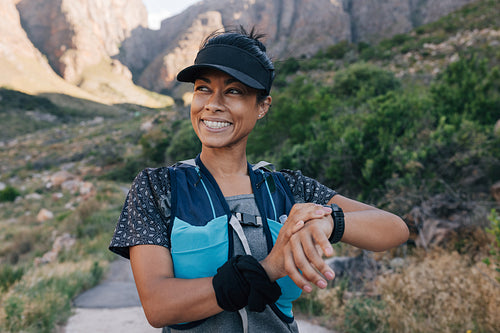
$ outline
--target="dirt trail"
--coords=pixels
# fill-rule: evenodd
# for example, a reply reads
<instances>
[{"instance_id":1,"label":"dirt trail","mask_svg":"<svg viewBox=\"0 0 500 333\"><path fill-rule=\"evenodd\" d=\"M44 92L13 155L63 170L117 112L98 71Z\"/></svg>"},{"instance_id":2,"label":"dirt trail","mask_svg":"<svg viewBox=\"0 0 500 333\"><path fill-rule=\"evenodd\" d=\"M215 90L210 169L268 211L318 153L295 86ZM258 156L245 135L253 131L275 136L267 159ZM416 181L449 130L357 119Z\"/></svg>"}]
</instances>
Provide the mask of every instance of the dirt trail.
<instances>
[{"instance_id":1,"label":"dirt trail","mask_svg":"<svg viewBox=\"0 0 500 333\"><path fill-rule=\"evenodd\" d=\"M135 286L132 274L128 260L121 258L111 264L110 270L105 280L97 286L83 293L76 298L74 303L75 309L75 313L68 321L67 325L64 327L63 332L68 333L86 333L90 332L97 333L101 332L106 333L156 333L161 332L161 329L156 329L150 326L145 317ZM297 320L301 333L334 333L322 327L302 320Z\"/></svg>"}]
</instances>

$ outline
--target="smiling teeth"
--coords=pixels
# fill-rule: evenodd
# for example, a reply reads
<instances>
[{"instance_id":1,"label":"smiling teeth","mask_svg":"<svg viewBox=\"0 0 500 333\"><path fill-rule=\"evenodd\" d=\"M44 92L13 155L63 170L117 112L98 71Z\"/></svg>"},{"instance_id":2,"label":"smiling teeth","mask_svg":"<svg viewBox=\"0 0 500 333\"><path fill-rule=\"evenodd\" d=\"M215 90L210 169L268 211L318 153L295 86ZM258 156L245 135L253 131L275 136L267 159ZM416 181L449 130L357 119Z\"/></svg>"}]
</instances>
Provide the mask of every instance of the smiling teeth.
<instances>
[{"instance_id":1,"label":"smiling teeth","mask_svg":"<svg viewBox=\"0 0 500 333\"><path fill-rule=\"evenodd\" d=\"M210 121L206 121L205 119L204 123L207 127L215 129L223 128L231 125L230 124L229 122L224 122Z\"/></svg>"}]
</instances>

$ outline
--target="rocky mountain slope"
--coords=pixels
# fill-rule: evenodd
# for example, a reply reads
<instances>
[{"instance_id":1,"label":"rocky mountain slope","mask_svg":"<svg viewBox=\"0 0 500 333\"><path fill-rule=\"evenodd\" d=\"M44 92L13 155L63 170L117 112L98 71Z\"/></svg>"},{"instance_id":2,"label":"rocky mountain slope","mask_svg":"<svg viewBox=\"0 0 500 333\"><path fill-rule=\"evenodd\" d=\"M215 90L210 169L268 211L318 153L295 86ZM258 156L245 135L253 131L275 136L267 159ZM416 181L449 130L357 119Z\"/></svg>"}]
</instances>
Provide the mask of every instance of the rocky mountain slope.
<instances>
[{"instance_id":1,"label":"rocky mountain slope","mask_svg":"<svg viewBox=\"0 0 500 333\"><path fill-rule=\"evenodd\" d=\"M29 92L74 90L73 94L78 94L110 103L128 102L156 106L162 105L155 98L135 86L132 81L147 89L159 92L169 91L175 84L175 74L183 67L192 63L200 42L206 34L218 28L241 25L248 27L255 25L268 35L267 44L274 59L283 59L290 55L298 57L311 55L320 49L344 40L351 42L365 41L372 42L400 33L406 33L416 26L435 20L473 0L390 0L386 1L350 0L204 0L192 6L181 14L163 21L160 30L154 31L147 28L147 12L141 0L44 0L4 0L0 4L4 18L0 26L2 30L0 64L3 71L9 71L0 78L0 84ZM78 89L74 89L57 78L53 72Z\"/></svg>"},{"instance_id":2,"label":"rocky mountain slope","mask_svg":"<svg viewBox=\"0 0 500 333\"><path fill-rule=\"evenodd\" d=\"M2 76L1 85L31 93L50 92L58 92L106 103L133 103L157 107L171 103L170 99L158 98L133 83L130 71L117 60L111 58L118 54L121 41L130 36L131 31L140 26L146 27L147 14L144 6L140 0L132 1L117 0L109 1L55 1L5 0L0 5L6 19L2 21L0 64L9 70Z\"/></svg>"},{"instance_id":3,"label":"rocky mountain slope","mask_svg":"<svg viewBox=\"0 0 500 333\"><path fill-rule=\"evenodd\" d=\"M125 41L123 51L118 58L136 73L140 84L146 88L159 91L173 87L173 74L191 63L195 56L195 50L200 42L206 35L206 31L218 27L227 27L241 25L248 27L255 25L261 31L267 34L267 44L271 55L276 59L282 59L291 56L309 56L321 49L344 40L351 42L375 42L399 33L406 33L417 26L433 21L472 1L468 0L399 0L379 1L357 0L250 0L237 1L228 0L204 0L192 6L177 16L164 20L155 40L157 53L153 50L145 55L140 48L127 47L127 42L135 46L137 42ZM162 70L157 70L160 62ZM142 57L136 53L141 51ZM149 64L143 69L144 64Z\"/></svg>"},{"instance_id":4,"label":"rocky mountain slope","mask_svg":"<svg viewBox=\"0 0 500 333\"><path fill-rule=\"evenodd\" d=\"M0 86L22 87L24 91L35 93L44 89L51 90L55 90L63 93L85 98L91 98L90 95L63 80L60 76L56 75L45 59L44 55L34 46L21 26L19 13L17 10L13 1L0 1L0 11L2 14L2 20L0 20L0 66L1 70L0 81Z\"/></svg>"}]
</instances>

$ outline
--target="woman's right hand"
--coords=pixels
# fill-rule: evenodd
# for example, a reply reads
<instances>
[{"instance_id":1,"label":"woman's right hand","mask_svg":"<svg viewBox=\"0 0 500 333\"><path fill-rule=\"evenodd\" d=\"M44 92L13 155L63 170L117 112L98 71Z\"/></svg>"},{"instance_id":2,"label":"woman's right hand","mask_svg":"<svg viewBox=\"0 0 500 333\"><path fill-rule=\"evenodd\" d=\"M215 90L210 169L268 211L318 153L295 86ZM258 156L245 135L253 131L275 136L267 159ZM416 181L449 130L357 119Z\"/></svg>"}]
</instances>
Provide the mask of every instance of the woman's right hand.
<instances>
[{"instance_id":1,"label":"woman's right hand","mask_svg":"<svg viewBox=\"0 0 500 333\"><path fill-rule=\"evenodd\" d=\"M305 203L301 204L295 204L292 208L286 221L280 231L274 246L271 252L261 263L268 274L269 278L273 281L287 275L302 289L307 292L313 291L310 282L321 288L325 288L327 284L326 280L332 280L334 277L334 273L331 269L324 261L322 257L322 253L328 256L333 255L333 249L328 241L328 237L332 231L333 225L330 208L311 203ZM319 245L320 249L316 246Z\"/></svg>"}]
</instances>

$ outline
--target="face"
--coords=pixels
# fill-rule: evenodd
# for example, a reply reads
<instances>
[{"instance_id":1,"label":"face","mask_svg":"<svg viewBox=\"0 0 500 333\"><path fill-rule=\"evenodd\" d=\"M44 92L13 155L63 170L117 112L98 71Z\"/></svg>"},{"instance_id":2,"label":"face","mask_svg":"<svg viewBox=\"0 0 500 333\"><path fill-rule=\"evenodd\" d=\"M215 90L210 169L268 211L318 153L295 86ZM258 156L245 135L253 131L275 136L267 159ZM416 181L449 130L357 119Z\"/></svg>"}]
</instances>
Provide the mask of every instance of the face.
<instances>
[{"instance_id":1,"label":"face","mask_svg":"<svg viewBox=\"0 0 500 333\"><path fill-rule=\"evenodd\" d=\"M263 103L257 103L257 90L247 86L226 73L216 70L207 70L201 74L194 84L194 93L191 108L191 119L193 127L204 148L229 148L240 147L245 148L247 140L258 119L264 116L268 109L271 100L270 96Z\"/></svg>"}]
</instances>

